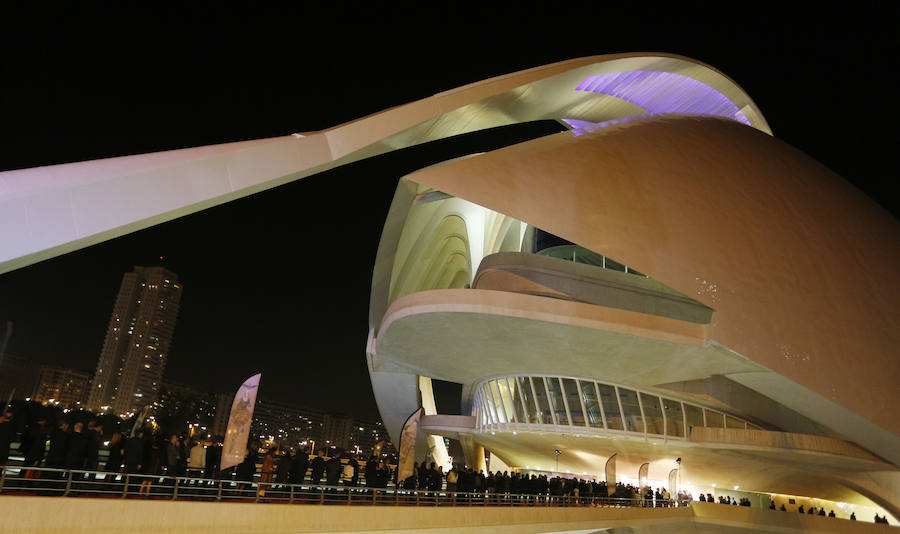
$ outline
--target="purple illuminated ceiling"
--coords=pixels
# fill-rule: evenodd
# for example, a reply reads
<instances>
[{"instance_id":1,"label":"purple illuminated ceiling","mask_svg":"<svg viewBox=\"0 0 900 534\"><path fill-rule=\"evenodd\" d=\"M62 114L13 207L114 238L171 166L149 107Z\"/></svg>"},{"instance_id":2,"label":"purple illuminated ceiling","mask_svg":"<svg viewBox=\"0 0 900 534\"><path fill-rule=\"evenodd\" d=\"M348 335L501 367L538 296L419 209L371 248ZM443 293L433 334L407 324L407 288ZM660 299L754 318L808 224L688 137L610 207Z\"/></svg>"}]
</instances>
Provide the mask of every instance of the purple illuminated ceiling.
<instances>
[{"instance_id":1,"label":"purple illuminated ceiling","mask_svg":"<svg viewBox=\"0 0 900 534\"><path fill-rule=\"evenodd\" d=\"M576 90L605 94L617 97L636 105L651 114L674 113L700 115L710 115L728 118L749 125L749 121L745 116L730 100L717 90L697 80L678 74L666 72L637 70L611 73L588 77L577 86Z\"/></svg>"}]
</instances>

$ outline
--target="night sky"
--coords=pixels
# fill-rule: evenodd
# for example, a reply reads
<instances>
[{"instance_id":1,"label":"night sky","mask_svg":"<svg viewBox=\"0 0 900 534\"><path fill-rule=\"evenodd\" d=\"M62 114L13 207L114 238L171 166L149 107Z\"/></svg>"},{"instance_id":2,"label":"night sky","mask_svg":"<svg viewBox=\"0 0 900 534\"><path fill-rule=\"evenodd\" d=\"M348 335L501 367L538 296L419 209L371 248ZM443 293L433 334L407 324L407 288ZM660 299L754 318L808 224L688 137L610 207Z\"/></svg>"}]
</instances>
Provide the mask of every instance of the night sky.
<instances>
[{"instance_id":1,"label":"night sky","mask_svg":"<svg viewBox=\"0 0 900 534\"><path fill-rule=\"evenodd\" d=\"M475 81L557 61L596 54L645 51L683 54L716 67L743 87L759 106L777 137L797 147L848 179L896 216L898 205L893 189L898 141L894 78L898 61L898 3L852 3L854 11L830 12L709 4L700 13L634 4L614 10L603 3L571 3L556 11L527 10L508 3L496 10L440 4L447 12L404 11L329 2L327 8L236 12L203 7L173 11L86 11L75 3L41 12L8 12L2 17L2 138L0 171L315 131ZM0 319L16 323L7 352L33 360L93 371L122 274L136 265L163 265L178 273L185 288L166 376L211 392L233 391L246 376L262 371L261 395L367 418L377 417L364 359L371 274L382 225L399 176L438 161L552 132L555 126L540 124L466 136L360 162L0 276ZM442 396L438 409L456 410Z\"/></svg>"}]
</instances>

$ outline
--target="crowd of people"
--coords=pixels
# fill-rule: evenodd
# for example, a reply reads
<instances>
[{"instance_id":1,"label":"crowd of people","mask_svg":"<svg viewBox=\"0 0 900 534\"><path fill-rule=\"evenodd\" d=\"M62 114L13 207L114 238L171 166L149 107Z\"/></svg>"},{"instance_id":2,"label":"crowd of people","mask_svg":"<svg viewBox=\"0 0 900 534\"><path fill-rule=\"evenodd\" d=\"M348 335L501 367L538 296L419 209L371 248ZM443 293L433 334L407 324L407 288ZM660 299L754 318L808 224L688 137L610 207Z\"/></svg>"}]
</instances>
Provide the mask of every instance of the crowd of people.
<instances>
[{"instance_id":1,"label":"crowd of people","mask_svg":"<svg viewBox=\"0 0 900 534\"><path fill-rule=\"evenodd\" d=\"M698 501L723 504L729 505L750 507L751 503L749 499L745 498L737 499L733 499L729 496L718 496L718 501L712 494L708 493L705 496L702 492L699 496Z\"/></svg>"},{"instance_id":2,"label":"crowd of people","mask_svg":"<svg viewBox=\"0 0 900 534\"><path fill-rule=\"evenodd\" d=\"M24 478L41 478L37 467L134 474L142 480L138 493L150 496L153 480L160 476L234 480L242 487L258 481L261 492L266 486L296 484L377 488L386 488L391 484L398 488L432 492L441 491L497 495L545 496L551 498L607 498L640 502L644 506L663 507L685 505L694 499L689 492L680 492L673 498L665 488L641 490L629 484L617 483L614 488L607 488L606 482L585 479L501 471L483 473L466 466L455 465L447 472L435 463L415 463L412 474L401 481L397 481L397 471L382 458L374 456L364 459L332 447L328 450L320 449L313 454L305 449L291 451L274 448L263 450L258 442L249 443L242 462L225 470L219 471L222 449L218 443L205 443L175 434L165 437L146 429L129 436L118 430L105 443L103 425L98 420L76 421L61 420L52 430L46 418L39 418L26 426L20 437L19 450L23 457ZM12 413L0 414L0 466L7 464L13 437ZM700 493L698 501L750 507L750 499ZM802 514L836 517L833 509L826 514L824 508L804 508L801 504L797 511ZM100 463L100 452L104 446L108 448L107 461ZM779 509L773 500L768 509L786 511L784 503ZM887 518L876 515L875 523L887 523Z\"/></svg>"}]
</instances>

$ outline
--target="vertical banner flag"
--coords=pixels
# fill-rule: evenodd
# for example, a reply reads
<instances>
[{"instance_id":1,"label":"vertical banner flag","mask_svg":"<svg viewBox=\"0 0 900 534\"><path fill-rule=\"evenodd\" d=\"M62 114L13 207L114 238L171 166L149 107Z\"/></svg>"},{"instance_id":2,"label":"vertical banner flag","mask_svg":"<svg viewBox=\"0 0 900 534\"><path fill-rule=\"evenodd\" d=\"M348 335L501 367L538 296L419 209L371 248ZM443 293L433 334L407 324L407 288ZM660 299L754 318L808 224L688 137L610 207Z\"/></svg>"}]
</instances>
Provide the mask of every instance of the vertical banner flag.
<instances>
[{"instance_id":1,"label":"vertical banner flag","mask_svg":"<svg viewBox=\"0 0 900 534\"><path fill-rule=\"evenodd\" d=\"M419 420L424 410L419 408L409 416L402 429L399 445L398 474L398 484L413 474L413 469L415 460L416 440Z\"/></svg>"},{"instance_id":2,"label":"vertical banner flag","mask_svg":"<svg viewBox=\"0 0 900 534\"><path fill-rule=\"evenodd\" d=\"M608 496L612 496L616 488L616 458L617 454L613 454L606 462L605 470L607 493Z\"/></svg>"},{"instance_id":3,"label":"vertical banner flag","mask_svg":"<svg viewBox=\"0 0 900 534\"><path fill-rule=\"evenodd\" d=\"M648 486L648 479L649 463L644 463L639 467L638 478L642 497L645 492L645 490Z\"/></svg>"},{"instance_id":4,"label":"vertical banner flag","mask_svg":"<svg viewBox=\"0 0 900 534\"><path fill-rule=\"evenodd\" d=\"M256 374L247 379L239 388L234 398L227 427L222 453L220 470L224 470L230 467L240 464L246 456L246 451L261 374Z\"/></svg>"},{"instance_id":5,"label":"vertical banner flag","mask_svg":"<svg viewBox=\"0 0 900 534\"><path fill-rule=\"evenodd\" d=\"M677 494L677 479L678 469L672 469L669 474L668 479L668 490L674 499Z\"/></svg>"}]
</instances>

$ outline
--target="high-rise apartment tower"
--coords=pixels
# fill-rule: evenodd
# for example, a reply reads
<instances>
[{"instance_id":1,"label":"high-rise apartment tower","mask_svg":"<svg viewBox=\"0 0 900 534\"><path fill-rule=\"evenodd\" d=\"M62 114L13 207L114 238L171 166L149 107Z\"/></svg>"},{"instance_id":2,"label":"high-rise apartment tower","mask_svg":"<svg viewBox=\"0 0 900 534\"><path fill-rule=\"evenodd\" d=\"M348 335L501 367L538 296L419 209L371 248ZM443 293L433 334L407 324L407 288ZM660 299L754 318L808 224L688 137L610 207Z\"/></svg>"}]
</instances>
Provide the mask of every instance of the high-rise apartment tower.
<instances>
[{"instance_id":1,"label":"high-rise apartment tower","mask_svg":"<svg viewBox=\"0 0 900 534\"><path fill-rule=\"evenodd\" d=\"M132 413L157 400L178 313L182 289L176 274L162 267L144 267L136 266L133 271L125 274L111 315L109 325L88 398L88 408L118 414Z\"/></svg>"}]
</instances>

